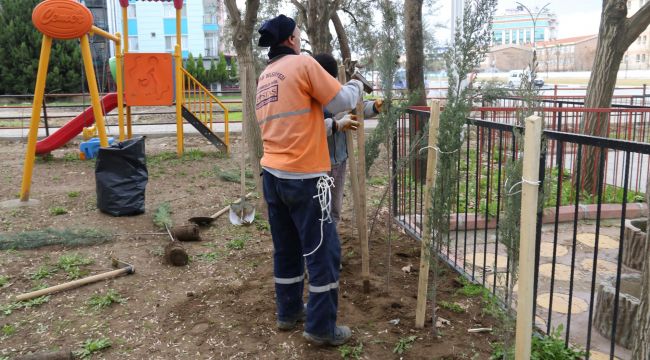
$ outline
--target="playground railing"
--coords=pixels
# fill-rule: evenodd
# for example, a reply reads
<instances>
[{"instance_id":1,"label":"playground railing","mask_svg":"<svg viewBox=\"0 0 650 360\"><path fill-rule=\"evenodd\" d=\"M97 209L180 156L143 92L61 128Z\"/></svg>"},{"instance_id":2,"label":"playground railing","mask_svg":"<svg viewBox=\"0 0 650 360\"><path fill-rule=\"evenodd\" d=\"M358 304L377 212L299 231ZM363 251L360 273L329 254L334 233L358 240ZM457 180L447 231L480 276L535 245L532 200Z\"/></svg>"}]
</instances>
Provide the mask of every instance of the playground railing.
<instances>
[{"instance_id":1,"label":"playground railing","mask_svg":"<svg viewBox=\"0 0 650 360\"><path fill-rule=\"evenodd\" d=\"M183 86L183 105L187 110L191 112L211 130L214 120L214 115L218 107L224 112L224 130L225 134L224 141L227 147L229 144L229 111L225 104L215 96L204 86L197 80L185 69L181 67Z\"/></svg>"},{"instance_id":2,"label":"playground railing","mask_svg":"<svg viewBox=\"0 0 650 360\"><path fill-rule=\"evenodd\" d=\"M554 128L547 126L543 136L543 151L540 159L541 201L536 224L535 322L537 329L548 334L562 325L562 335L566 343L624 359L629 357L628 342L634 324L621 323L633 317L624 303L634 289L630 282L636 272L629 269L637 252L625 224L631 219L645 216L647 209L641 187L647 183L650 154L650 144L637 142L624 136L617 138L600 138L576 133L556 123ZM520 157L521 145L513 134L514 126L506 121L493 121L487 117L468 119L462 146L455 159L459 179L452 189L455 199L448 221L448 230L439 246L438 257L467 279L485 287L501 306L515 308L518 284L513 282L511 267L513 255L502 233L506 198L518 194L517 180L507 178L505 167L507 162ZM422 239L423 191L426 173L426 153L418 154L427 142L423 132L429 119L429 110L408 109L398 121L391 145L392 177L392 215L397 225L413 238ZM587 175L593 173L597 191L583 191L582 186ZM486 112L501 113L495 109L482 109ZM595 155L591 164L583 161ZM511 299L507 290L511 285L513 289Z\"/></svg>"}]
</instances>

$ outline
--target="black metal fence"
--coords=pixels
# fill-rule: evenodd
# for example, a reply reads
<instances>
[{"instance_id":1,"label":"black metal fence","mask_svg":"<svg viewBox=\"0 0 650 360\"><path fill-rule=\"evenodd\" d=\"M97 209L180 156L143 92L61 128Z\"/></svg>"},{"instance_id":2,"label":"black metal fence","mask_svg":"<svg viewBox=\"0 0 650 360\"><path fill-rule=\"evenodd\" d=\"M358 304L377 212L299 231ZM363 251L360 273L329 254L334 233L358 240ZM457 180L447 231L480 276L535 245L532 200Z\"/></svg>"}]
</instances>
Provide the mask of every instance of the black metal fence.
<instances>
[{"instance_id":1,"label":"black metal fence","mask_svg":"<svg viewBox=\"0 0 650 360\"><path fill-rule=\"evenodd\" d=\"M543 151L540 160L541 196L543 205L537 215L535 291L535 323L540 330L549 333L560 328L566 342L609 358L630 358L629 348L634 334L634 319L640 288L639 274L644 237L633 232L646 225L630 220L646 216L647 209L642 192L636 190L635 182L647 184L650 144L614 139L608 139L545 129ZM458 152L456 170L460 180L453 189L456 199L449 221L449 231L440 247L439 257L467 278L488 288L492 294L504 304L508 303L508 285L513 287L513 307L516 301L518 287L509 271L512 256L500 233L505 199L521 190L516 179L508 179L505 170L506 161L518 158L522 149L513 134L513 125L477 119L468 119L462 149ZM415 238L421 238L424 177L426 173L426 156L417 154L428 142L422 135L429 118L429 111L409 109L399 121L392 148L393 174L393 216L398 225ZM581 191L585 178L592 174L596 191L592 193ZM615 183L611 173L621 174Z\"/></svg>"}]
</instances>

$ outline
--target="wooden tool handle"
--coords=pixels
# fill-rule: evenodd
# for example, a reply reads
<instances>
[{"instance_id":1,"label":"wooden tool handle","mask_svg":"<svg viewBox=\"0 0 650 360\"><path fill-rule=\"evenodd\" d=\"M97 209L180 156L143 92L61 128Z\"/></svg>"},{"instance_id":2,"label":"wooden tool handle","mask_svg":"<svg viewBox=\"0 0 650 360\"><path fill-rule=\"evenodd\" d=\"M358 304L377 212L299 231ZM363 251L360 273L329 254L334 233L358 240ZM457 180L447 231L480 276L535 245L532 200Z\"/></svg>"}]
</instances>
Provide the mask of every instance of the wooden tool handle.
<instances>
[{"instance_id":1,"label":"wooden tool handle","mask_svg":"<svg viewBox=\"0 0 650 360\"><path fill-rule=\"evenodd\" d=\"M133 272L132 267L128 267L119 269L96 275L83 278L47 288L16 296L14 301L22 301L27 300L60 291L74 288L91 283L119 276L123 274L127 274Z\"/></svg>"},{"instance_id":2,"label":"wooden tool handle","mask_svg":"<svg viewBox=\"0 0 650 360\"><path fill-rule=\"evenodd\" d=\"M228 205L214 214L210 216L211 218L215 219L221 216L229 211L230 207L230 205ZM255 192L250 192L245 195L245 196L246 199L250 198L254 193ZM239 203L241 200L242 199L238 199L233 202L234 204Z\"/></svg>"}]
</instances>

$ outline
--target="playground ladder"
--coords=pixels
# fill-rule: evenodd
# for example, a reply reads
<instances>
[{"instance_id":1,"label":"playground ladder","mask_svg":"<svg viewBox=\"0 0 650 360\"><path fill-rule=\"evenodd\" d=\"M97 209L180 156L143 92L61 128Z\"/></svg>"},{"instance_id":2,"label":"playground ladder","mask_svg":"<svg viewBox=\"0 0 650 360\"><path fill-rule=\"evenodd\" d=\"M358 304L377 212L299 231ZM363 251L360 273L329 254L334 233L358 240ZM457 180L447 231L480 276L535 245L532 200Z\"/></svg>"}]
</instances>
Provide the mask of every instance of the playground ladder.
<instances>
[{"instance_id":1,"label":"playground ladder","mask_svg":"<svg viewBox=\"0 0 650 360\"><path fill-rule=\"evenodd\" d=\"M193 126L207 139L220 150L227 152L229 147L229 119L228 121L229 112L226 106L185 69L181 68L183 87L182 116L187 121ZM224 116L224 135L223 139L213 132L213 124L216 120L214 115L218 108L222 109Z\"/></svg>"}]
</instances>

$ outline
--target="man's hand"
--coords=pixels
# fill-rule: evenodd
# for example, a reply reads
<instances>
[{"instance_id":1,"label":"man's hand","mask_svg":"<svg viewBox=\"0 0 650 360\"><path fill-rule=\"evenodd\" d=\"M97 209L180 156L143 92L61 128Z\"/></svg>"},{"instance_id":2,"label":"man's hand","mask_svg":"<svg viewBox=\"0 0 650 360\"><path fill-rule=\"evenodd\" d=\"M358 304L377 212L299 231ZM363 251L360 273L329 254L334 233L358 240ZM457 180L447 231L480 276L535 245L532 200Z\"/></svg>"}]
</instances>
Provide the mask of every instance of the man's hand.
<instances>
[{"instance_id":1,"label":"man's hand","mask_svg":"<svg viewBox=\"0 0 650 360\"><path fill-rule=\"evenodd\" d=\"M358 126L359 126L359 122L356 121L356 116L354 115L347 115L340 119L341 120L336 120L337 131L357 130Z\"/></svg>"}]
</instances>

